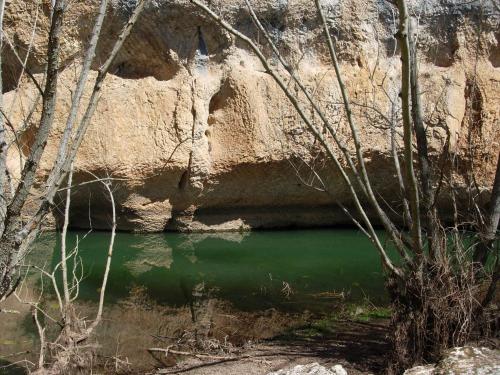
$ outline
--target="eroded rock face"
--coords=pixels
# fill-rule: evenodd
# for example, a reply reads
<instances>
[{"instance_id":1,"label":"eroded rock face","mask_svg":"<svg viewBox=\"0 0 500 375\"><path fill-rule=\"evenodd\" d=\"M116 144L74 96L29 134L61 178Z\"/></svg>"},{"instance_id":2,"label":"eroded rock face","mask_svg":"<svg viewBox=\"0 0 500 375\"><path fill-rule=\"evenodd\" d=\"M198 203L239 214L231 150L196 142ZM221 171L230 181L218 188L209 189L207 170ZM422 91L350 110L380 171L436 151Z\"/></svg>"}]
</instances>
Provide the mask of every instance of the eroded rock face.
<instances>
[{"instance_id":1,"label":"eroded rock face","mask_svg":"<svg viewBox=\"0 0 500 375\"><path fill-rule=\"evenodd\" d=\"M348 192L336 172L279 88L247 47L222 31L187 0L151 1L114 64L103 90L103 96L74 166L77 183L108 174L115 177L115 194L119 210L119 229L139 231L188 230L212 231L295 225L304 226L345 223L350 221L333 202L350 203ZM473 156L477 182L486 200L500 146L499 107L500 86L498 12L487 0L481 9L476 4L434 0L410 2L415 13L419 15L419 40L422 95L431 150L437 158L447 143L459 167L456 177L463 184L471 139L479 141ZM399 194L392 162L387 122L398 110L400 64L395 34L394 10L389 2L361 0L324 0L337 45L341 66L359 126L367 166L375 188L389 203L397 204ZM254 0L256 11L281 50L330 118L348 147L354 148L342 112L340 92L326 50L318 17L312 1ZM70 105L72 83L77 75L82 51L89 36L97 3L97 0L73 3L66 18L61 59L62 69L55 127L44 156L41 178L48 173ZM33 1L10 0L6 11L7 34L21 56L32 38L34 42L27 65L34 74L43 72L43 56L48 25L48 1L38 11L37 26L32 34L36 10ZM110 207L106 197L98 183L75 189L72 212L72 226L89 227L91 218L93 228L108 228ZM100 65L132 8L133 0L113 0L110 5L94 69ZM211 7L244 33L262 42L242 0L211 1ZM23 113L37 95L28 80L22 80L19 90L7 92L5 99L12 123L22 124ZM4 76L9 90L17 85L19 69L11 49L4 49ZM22 138L26 154L38 118L34 116ZM328 188L330 195L306 185L320 186L306 165L312 166ZM11 147L9 165L14 175L20 169L19 154ZM264 45L264 52L272 58L270 48Z\"/></svg>"},{"instance_id":2,"label":"eroded rock face","mask_svg":"<svg viewBox=\"0 0 500 375\"><path fill-rule=\"evenodd\" d=\"M484 375L492 375L500 373L500 351L486 348L466 347L458 347L450 350L446 353L443 359L438 364L434 365L418 366L405 371L404 375L467 375L471 374Z\"/></svg>"}]
</instances>

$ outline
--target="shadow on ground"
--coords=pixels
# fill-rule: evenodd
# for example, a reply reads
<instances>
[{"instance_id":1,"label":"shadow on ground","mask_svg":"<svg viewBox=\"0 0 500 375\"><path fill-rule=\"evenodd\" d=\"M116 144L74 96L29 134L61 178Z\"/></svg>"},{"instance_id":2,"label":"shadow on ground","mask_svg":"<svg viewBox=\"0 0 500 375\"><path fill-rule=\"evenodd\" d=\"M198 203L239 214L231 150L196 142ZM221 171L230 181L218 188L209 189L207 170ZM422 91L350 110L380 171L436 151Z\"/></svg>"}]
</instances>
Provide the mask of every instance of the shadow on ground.
<instances>
[{"instance_id":1,"label":"shadow on ground","mask_svg":"<svg viewBox=\"0 0 500 375\"><path fill-rule=\"evenodd\" d=\"M338 363L362 372L381 373L385 367L387 355L390 349L390 344L388 338L388 321L380 320L376 322L362 322L342 321L329 325L313 324L296 329L272 340L271 344L285 348L288 355L292 357L296 356L317 358L320 362Z\"/></svg>"},{"instance_id":2,"label":"shadow on ground","mask_svg":"<svg viewBox=\"0 0 500 375\"><path fill-rule=\"evenodd\" d=\"M388 338L388 319L378 319L369 322L349 321L314 321L309 324L294 328L279 336L251 345L235 356L224 359L210 361L188 360L173 368L160 369L156 374L221 375L245 374L250 375L259 375L302 364L317 362L327 367L340 364L346 369L349 375L379 374L384 372L386 358L390 348Z\"/></svg>"}]
</instances>

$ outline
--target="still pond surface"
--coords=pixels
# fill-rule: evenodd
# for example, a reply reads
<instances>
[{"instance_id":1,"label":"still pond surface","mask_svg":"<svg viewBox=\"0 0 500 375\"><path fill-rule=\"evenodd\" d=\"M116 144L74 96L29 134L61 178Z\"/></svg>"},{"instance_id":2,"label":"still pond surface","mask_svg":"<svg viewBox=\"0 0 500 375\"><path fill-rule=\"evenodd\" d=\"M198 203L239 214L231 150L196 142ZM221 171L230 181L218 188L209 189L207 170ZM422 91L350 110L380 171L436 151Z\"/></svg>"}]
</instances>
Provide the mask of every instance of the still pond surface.
<instances>
[{"instance_id":1,"label":"still pond surface","mask_svg":"<svg viewBox=\"0 0 500 375\"><path fill-rule=\"evenodd\" d=\"M196 234L182 234L172 233L143 235L123 233L117 233L106 301L111 303L125 297L134 286L144 286L150 298L161 304L180 306L188 304L200 286L213 297L225 300L244 310L272 308L289 309L329 309L329 300L341 298L355 302L365 298L377 304L386 301L380 262L378 255L366 237L356 230L330 230L271 231L244 233ZM72 248L80 238L79 248L85 274L80 293L82 299L96 299L105 265L109 234L104 232L89 233L83 240L84 232L73 232L69 234L68 248ZM58 260L59 236L55 234L46 234L41 237L39 246L48 248L54 265Z\"/></svg>"}]
</instances>

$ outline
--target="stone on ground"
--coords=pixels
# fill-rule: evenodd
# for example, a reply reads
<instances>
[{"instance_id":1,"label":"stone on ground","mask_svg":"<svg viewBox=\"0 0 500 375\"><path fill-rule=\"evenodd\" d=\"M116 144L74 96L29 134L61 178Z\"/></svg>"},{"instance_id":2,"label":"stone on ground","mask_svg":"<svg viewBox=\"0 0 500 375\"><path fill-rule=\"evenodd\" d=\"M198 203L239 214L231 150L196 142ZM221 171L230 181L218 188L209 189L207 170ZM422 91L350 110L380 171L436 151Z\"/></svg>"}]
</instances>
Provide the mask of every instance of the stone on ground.
<instances>
[{"instance_id":1,"label":"stone on ground","mask_svg":"<svg viewBox=\"0 0 500 375\"><path fill-rule=\"evenodd\" d=\"M443 374L452 375L467 375L471 374L484 375L495 375L500 374L500 351L486 348L479 348L467 346L465 347L457 347L449 350L441 361L434 365L418 366L405 371L404 375L439 375Z\"/></svg>"},{"instance_id":2,"label":"stone on ground","mask_svg":"<svg viewBox=\"0 0 500 375\"><path fill-rule=\"evenodd\" d=\"M282 369L278 371L269 373L266 375L347 375L347 371L340 365L338 364L329 369L315 362L316 363L312 363L304 365L298 365L292 368L286 369Z\"/></svg>"}]
</instances>

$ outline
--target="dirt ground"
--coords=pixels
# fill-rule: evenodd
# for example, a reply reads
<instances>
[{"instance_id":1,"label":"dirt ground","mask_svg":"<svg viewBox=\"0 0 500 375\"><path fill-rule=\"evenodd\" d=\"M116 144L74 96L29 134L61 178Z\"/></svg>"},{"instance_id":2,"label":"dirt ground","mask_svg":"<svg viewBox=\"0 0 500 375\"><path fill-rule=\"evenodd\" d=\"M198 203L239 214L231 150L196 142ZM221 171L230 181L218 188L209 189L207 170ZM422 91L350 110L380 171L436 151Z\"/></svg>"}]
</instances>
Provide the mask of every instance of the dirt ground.
<instances>
[{"instance_id":1,"label":"dirt ground","mask_svg":"<svg viewBox=\"0 0 500 375\"><path fill-rule=\"evenodd\" d=\"M384 359L389 349L387 337L387 322L383 321L377 323L349 322L337 322L334 330L314 334L307 328L297 330L290 334L248 347L237 354L230 360L217 360L190 358L179 362L175 367L160 369L157 374L219 375L233 375L237 374L260 375L301 364L317 362L327 367L340 364L351 374L371 374L381 373L384 367Z\"/></svg>"}]
</instances>

